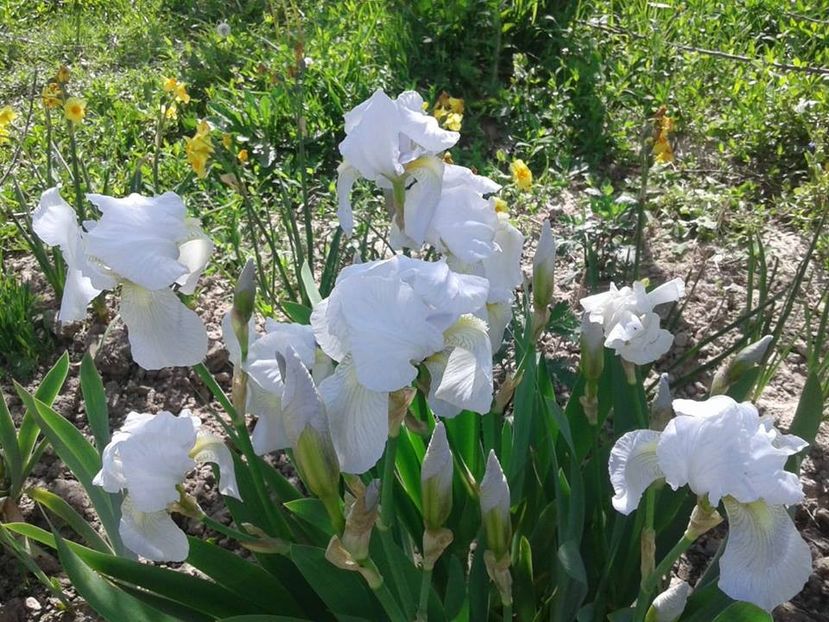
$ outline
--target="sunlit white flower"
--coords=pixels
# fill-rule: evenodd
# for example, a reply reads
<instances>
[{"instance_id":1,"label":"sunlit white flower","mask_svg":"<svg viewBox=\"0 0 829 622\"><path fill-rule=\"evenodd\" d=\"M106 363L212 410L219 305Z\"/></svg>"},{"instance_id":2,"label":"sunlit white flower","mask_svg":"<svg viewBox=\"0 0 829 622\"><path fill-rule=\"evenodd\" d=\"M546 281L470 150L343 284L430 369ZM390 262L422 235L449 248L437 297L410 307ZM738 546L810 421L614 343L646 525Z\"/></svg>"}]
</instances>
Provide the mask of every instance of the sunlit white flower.
<instances>
[{"instance_id":1,"label":"sunlit white flower","mask_svg":"<svg viewBox=\"0 0 829 622\"><path fill-rule=\"evenodd\" d=\"M405 197L404 205L397 205L399 212L395 214L401 228L417 245L422 244L440 195L443 175L443 161L435 155L455 145L459 137L458 133L441 129L435 118L423 112L423 99L413 91L404 92L394 101L379 88L372 96L345 115L346 138L341 142L339 148L344 160L338 171L337 191L339 204L338 213L342 229L349 235L353 229L353 216L349 196L354 182L361 177L374 181L383 189L392 190Z\"/></svg>"},{"instance_id":2,"label":"sunlit white flower","mask_svg":"<svg viewBox=\"0 0 829 622\"><path fill-rule=\"evenodd\" d=\"M499 190L500 186L488 178L474 174L471 170L457 165L447 164L444 169L441 193L426 234L426 241L442 253L451 255L466 263L475 263L492 255L498 248L495 238L499 220L491 201L483 197Z\"/></svg>"},{"instance_id":3,"label":"sunlit white flower","mask_svg":"<svg viewBox=\"0 0 829 622\"><path fill-rule=\"evenodd\" d=\"M182 303L172 287L186 294L191 294L213 251L213 245L196 220L187 218L185 208L179 196L170 192L154 197L146 197L136 194L121 198L90 194L86 196L102 213L99 221L86 221L80 226L71 207L60 196L56 187L43 193L39 207L33 214L33 229L45 243L60 247L67 264L67 277L59 318L63 323L83 319L88 303L104 290L122 286L120 313L127 327L133 359L144 369L191 365L203 360L207 350L207 333L199 317Z\"/></svg>"},{"instance_id":4,"label":"sunlit white flower","mask_svg":"<svg viewBox=\"0 0 829 622\"><path fill-rule=\"evenodd\" d=\"M641 282L634 282L632 287L624 287L620 290L612 282L609 291L584 298L579 302L587 313L590 321L602 324L604 328L605 346L612 349L625 360L635 364L642 365L655 361L669 350L674 338L669 331L660 328L660 318L654 311L655 307L661 304L678 300L684 295L684 282L677 278L656 288L650 292L646 292L645 287Z\"/></svg>"},{"instance_id":5,"label":"sunlit white flower","mask_svg":"<svg viewBox=\"0 0 829 622\"><path fill-rule=\"evenodd\" d=\"M231 29L230 25L227 22L223 21L216 26L216 32L220 37L224 38L230 35Z\"/></svg>"},{"instance_id":6,"label":"sunlit white flower","mask_svg":"<svg viewBox=\"0 0 829 622\"><path fill-rule=\"evenodd\" d=\"M512 318L512 305L515 289L523 283L523 276L521 264L525 236L510 223L506 213L496 213L497 220L494 240L495 250L482 260L472 263L467 263L452 255L448 256L447 261L451 268L460 273L476 275L486 278L489 283L489 292L486 306L479 309L476 314L487 322L490 328L489 332L492 352L496 352L501 346L505 330Z\"/></svg>"},{"instance_id":7,"label":"sunlit white flower","mask_svg":"<svg viewBox=\"0 0 829 622\"><path fill-rule=\"evenodd\" d=\"M126 546L139 555L155 561L181 561L187 557L187 539L172 520L167 511L168 506L181 498L178 487L197 464L210 462L219 467L221 477L219 490L222 494L239 498L232 458L229 450L220 439L200 429L201 421L188 410L182 410L178 417L164 410L156 415L133 412L129 413L122 427L115 432L102 454L102 467L92 482L110 493L126 492L119 531Z\"/></svg>"},{"instance_id":8,"label":"sunlit white flower","mask_svg":"<svg viewBox=\"0 0 829 622\"><path fill-rule=\"evenodd\" d=\"M310 320L317 341L324 352L339 363L334 374L319 384L331 425L332 436L343 472L360 473L373 466L382 454L388 434L389 393L409 386L417 376L419 363L438 353L446 353L446 363L438 366L441 378L432 382L435 397L447 403L447 409L479 408L487 413L491 396L491 352L486 365L483 360L486 346L480 340L488 336L481 323L467 323L453 333L452 328L462 317L483 307L489 293L486 279L452 272L444 261L428 262L398 256L392 259L350 266L342 271L330 296L317 305ZM489 398L482 399L489 381Z\"/></svg>"},{"instance_id":9,"label":"sunlit white flower","mask_svg":"<svg viewBox=\"0 0 829 622\"><path fill-rule=\"evenodd\" d=\"M787 458L805 448L806 443L796 436L780 434L769 419L760 417L755 407L748 402L738 403L726 396L716 396L705 401L673 400L673 409L677 416L669 421L664 431L640 430L629 432L619 439L611 452L609 471L615 494L612 505L619 511L627 515L636 508L645 489L661 477L675 490L687 484L696 495L703 496L715 507L722 500L729 518L729 537L720 564L720 588L734 599L748 601L770 610L793 596L800 590L810 574L811 560L809 548L799 535L784 506L802 501L803 491L797 476L784 470Z\"/></svg>"},{"instance_id":10,"label":"sunlit white flower","mask_svg":"<svg viewBox=\"0 0 829 622\"><path fill-rule=\"evenodd\" d=\"M255 452L260 455L292 446L291 436L286 425L286 417L282 401L285 388L279 357L284 356L291 350L305 367L313 371L315 381L319 382L330 373L330 360L317 349L312 327L295 323L281 323L270 319L265 322L265 333L260 335L255 329L254 322L250 323L248 355L243 367L249 376L247 388L247 411L259 418L252 434L252 442ZM242 365L240 348L231 326L231 313L227 312L222 322L223 338L233 364Z\"/></svg>"}]
</instances>

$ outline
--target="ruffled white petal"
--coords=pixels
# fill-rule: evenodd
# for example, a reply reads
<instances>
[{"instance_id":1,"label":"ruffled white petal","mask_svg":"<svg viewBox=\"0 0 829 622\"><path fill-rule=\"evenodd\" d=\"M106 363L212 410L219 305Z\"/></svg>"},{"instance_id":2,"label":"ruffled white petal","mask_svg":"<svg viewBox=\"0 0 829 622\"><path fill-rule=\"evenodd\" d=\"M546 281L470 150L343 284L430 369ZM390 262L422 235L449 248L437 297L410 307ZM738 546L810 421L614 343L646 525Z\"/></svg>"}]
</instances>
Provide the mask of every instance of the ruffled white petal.
<instances>
[{"instance_id":1,"label":"ruffled white petal","mask_svg":"<svg viewBox=\"0 0 829 622\"><path fill-rule=\"evenodd\" d=\"M138 555L149 560L159 562L183 562L189 554L189 545L186 535L176 524L166 509L153 512L141 512L135 509L128 494L124 499L121 509L122 514L119 526L119 533L125 546Z\"/></svg>"},{"instance_id":2,"label":"ruffled white petal","mask_svg":"<svg viewBox=\"0 0 829 622\"><path fill-rule=\"evenodd\" d=\"M334 374L321 383L319 390L326 407L332 439L342 471L348 473L363 473L375 465L383 453L388 433L388 393L372 391L359 383L351 358L346 358L336 369Z\"/></svg>"},{"instance_id":3,"label":"ruffled white petal","mask_svg":"<svg viewBox=\"0 0 829 622\"><path fill-rule=\"evenodd\" d=\"M258 418L251 436L252 445L257 455L263 455L280 449L284 449L291 446L282 412L281 399L281 393L275 394L262 388L254 379L248 384L247 411Z\"/></svg>"},{"instance_id":4,"label":"ruffled white petal","mask_svg":"<svg viewBox=\"0 0 829 622\"><path fill-rule=\"evenodd\" d=\"M491 347L493 354L499 351L503 343L505 332L513 317L512 306L511 302L497 302L495 303L488 303L485 308Z\"/></svg>"},{"instance_id":5,"label":"ruffled white petal","mask_svg":"<svg viewBox=\"0 0 829 622\"><path fill-rule=\"evenodd\" d=\"M651 308L664 303L677 301L685 295L685 288L684 281L680 278L676 278L659 286L647 293L647 298Z\"/></svg>"},{"instance_id":6,"label":"ruffled white petal","mask_svg":"<svg viewBox=\"0 0 829 622\"><path fill-rule=\"evenodd\" d=\"M441 332L426 320L429 310L419 298L411 287L397 279L368 276L357 281L349 280L341 292L343 314L348 324L350 348L357 376L361 384L374 391L394 391L410 384L418 374L412 361L418 362L443 347L443 337Z\"/></svg>"},{"instance_id":7,"label":"ruffled white petal","mask_svg":"<svg viewBox=\"0 0 829 622\"><path fill-rule=\"evenodd\" d=\"M152 370L170 366L189 366L201 362L207 353L208 340L206 330L198 315L183 304L172 290L166 289L151 291L133 283L125 282L122 287L120 313L126 325L133 358L143 369Z\"/></svg>"},{"instance_id":8,"label":"ruffled white petal","mask_svg":"<svg viewBox=\"0 0 829 622\"><path fill-rule=\"evenodd\" d=\"M405 92L398 97L398 101L403 105L398 106L400 117L400 132L408 137L420 147L433 154L451 148L459 139L459 133L442 129L434 117L423 113L422 109L415 110L411 107L412 103L418 101L412 96L412 92ZM416 98L421 98L415 92Z\"/></svg>"},{"instance_id":9,"label":"ruffled white petal","mask_svg":"<svg viewBox=\"0 0 829 622\"><path fill-rule=\"evenodd\" d=\"M337 215L339 220L340 225L346 235L349 236L353 233L354 221L350 197L353 186L359 175L359 171L346 162L342 162L337 169L338 175L336 188L338 203Z\"/></svg>"},{"instance_id":10,"label":"ruffled white petal","mask_svg":"<svg viewBox=\"0 0 829 622\"><path fill-rule=\"evenodd\" d=\"M329 297L319 302L312 311L310 320L315 339L324 353L336 361L342 360L348 354L347 327L343 317L339 300L339 292L336 288Z\"/></svg>"},{"instance_id":11,"label":"ruffled white petal","mask_svg":"<svg viewBox=\"0 0 829 622\"><path fill-rule=\"evenodd\" d=\"M214 244L201 228L196 219L188 219L186 223L190 238L180 244L178 262L186 268L187 272L176 280L182 293L189 295L194 293L196 285L214 250Z\"/></svg>"},{"instance_id":12,"label":"ruffled white petal","mask_svg":"<svg viewBox=\"0 0 829 622\"><path fill-rule=\"evenodd\" d=\"M472 263L480 261L489 256L496 250L495 237L498 218L488 201L475 191L465 186L444 188L437 205L426 238L431 244L457 257L463 262Z\"/></svg>"},{"instance_id":13,"label":"ruffled white petal","mask_svg":"<svg viewBox=\"0 0 829 622\"><path fill-rule=\"evenodd\" d=\"M612 349L625 360L638 365L645 365L658 359L668 351L673 343L673 334L659 327L660 319L657 314L650 312L639 316L628 313L626 319L615 324L606 338L605 346Z\"/></svg>"},{"instance_id":14,"label":"ruffled white petal","mask_svg":"<svg viewBox=\"0 0 829 622\"><path fill-rule=\"evenodd\" d=\"M609 462L610 480L615 492L612 502L615 509L621 513L627 515L634 511L638 506L642 495L653 482L663 476L657 455L657 448L660 438L660 433L653 430L635 430L625 434L617 440L611 451Z\"/></svg>"},{"instance_id":15,"label":"ruffled white petal","mask_svg":"<svg viewBox=\"0 0 829 622\"><path fill-rule=\"evenodd\" d=\"M725 549L720 561L719 588L733 599L751 602L764 609L771 610L796 595L804 586L811 572L812 561L809 547L801 537L784 507L757 502L745 505L726 497L724 501L729 521L729 534Z\"/></svg>"},{"instance_id":16,"label":"ruffled white petal","mask_svg":"<svg viewBox=\"0 0 829 622\"><path fill-rule=\"evenodd\" d=\"M222 495L229 496L241 500L235 475L234 464L230 450L225 444L223 440L211 434L199 431L196 444L191 452L192 457L198 464L211 463L216 465L219 469L220 474L219 481L219 491Z\"/></svg>"},{"instance_id":17,"label":"ruffled white petal","mask_svg":"<svg viewBox=\"0 0 829 622\"><path fill-rule=\"evenodd\" d=\"M195 462L188 456L196 441L197 430L188 410L183 410L178 417L166 411L162 411L145 421L126 438L118 443L117 450L121 465L121 472L135 508L143 513L161 510L180 497L175 487L183 481L187 473L195 467Z\"/></svg>"},{"instance_id":18,"label":"ruffled white petal","mask_svg":"<svg viewBox=\"0 0 829 622\"><path fill-rule=\"evenodd\" d=\"M734 407L710 417L683 416L678 409L678 415L668 423L663 433L657 450L660 465L668 483L675 489L687 484L695 494L708 494L710 503L715 507L723 496L731 495L743 500L753 500L758 497L744 477L752 434L757 425L756 415L747 410L737 408L733 401ZM674 400L674 408L683 400ZM713 407L720 409L719 400Z\"/></svg>"},{"instance_id":19,"label":"ruffled white petal","mask_svg":"<svg viewBox=\"0 0 829 622\"><path fill-rule=\"evenodd\" d=\"M406 171L409 176L414 179L414 183L408 187L405 193L404 210L404 232L418 247L424 243L438 203L441 197L441 183L443 175L443 161L433 156L423 156L407 165Z\"/></svg>"},{"instance_id":20,"label":"ruffled white petal","mask_svg":"<svg viewBox=\"0 0 829 622\"><path fill-rule=\"evenodd\" d=\"M495 243L499 249L483 260L484 273L490 284L488 302L508 302L513 299L514 291L523 281L523 276L521 268L521 258L523 250L524 238L523 234L511 225L504 214L498 214L499 222L496 230Z\"/></svg>"},{"instance_id":21,"label":"ruffled white petal","mask_svg":"<svg viewBox=\"0 0 829 622\"><path fill-rule=\"evenodd\" d=\"M87 306L102 290L94 287L89 277L83 273L87 264L82 246L81 231L74 209L61 198L57 187L48 190L43 193L38 207L32 215L32 227L40 239L49 246L59 246L67 265L65 284L58 318L60 322L66 323L85 319Z\"/></svg>"},{"instance_id":22,"label":"ruffled white petal","mask_svg":"<svg viewBox=\"0 0 829 622\"><path fill-rule=\"evenodd\" d=\"M400 160L399 138L400 122L397 104L388 97L382 90L378 89L369 99L352 112L357 114L346 115L346 138L340 143L339 148L342 155L363 177L375 181L384 177L390 179L403 174L404 170Z\"/></svg>"},{"instance_id":23,"label":"ruffled white petal","mask_svg":"<svg viewBox=\"0 0 829 622\"><path fill-rule=\"evenodd\" d=\"M491 194L501 189L501 186L487 177L475 174L468 168L462 166L451 164L446 164L444 170L443 183L444 187L466 186L470 188L481 195Z\"/></svg>"},{"instance_id":24,"label":"ruffled white petal","mask_svg":"<svg viewBox=\"0 0 829 622\"><path fill-rule=\"evenodd\" d=\"M188 229L185 223L185 209L180 197L174 193L168 192L154 198L133 194L123 198L118 198L88 193L87 198L101 210L102 216L95 227L85 235L88 253L99 260L123 278L151 290L161 289L175 283L179 278L188 274L188 268L179 261L179 242L188 239Z\"/></svg>"},{"instance_id":25,"label":"ruffled white petal","mask_svg":"<svg viewBox=\"0 0 829 622\"><path fill-rule=\"evenodd\" d=\"M328 424L322 399L309 372L294 349L289 347L284 354L278 354L280 366L284 377L284 388L282 398L282 408L286 431L292 446L297 446L300 435L309 426L324 436L328 436Z\"/></svg>"},{"instance_id":26,"label":"ruffled white petal","mask_svg":"<svg viewBox=\"0 0 829 622\"><path fill-rule=\"evenodd\" d=\"M489 412L492 400L493 387L491 346L485 322L476 317L466 314L444 334L448 351L445 366L441 371L440 378L432 377L434 397L459 409L482 413Z\"/></svg>"}]
</instances>

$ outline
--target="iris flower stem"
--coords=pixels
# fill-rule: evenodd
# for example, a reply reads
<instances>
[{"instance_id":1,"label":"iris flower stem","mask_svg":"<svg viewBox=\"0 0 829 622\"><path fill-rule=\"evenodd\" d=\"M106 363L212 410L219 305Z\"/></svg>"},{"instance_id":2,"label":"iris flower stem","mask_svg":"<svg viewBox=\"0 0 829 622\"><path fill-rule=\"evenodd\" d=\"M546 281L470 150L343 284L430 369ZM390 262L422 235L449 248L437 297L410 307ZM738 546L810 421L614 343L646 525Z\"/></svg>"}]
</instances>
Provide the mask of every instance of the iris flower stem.
<instances>
[{"instance_id":1,"label":"iris flower stem","mask_svg":"<svg viewBox=\"0 0 829 622\"><path fill-rule=\"evenodd\" d=\"M85 210L83 193L81 189L81 180L78 155L77 150L77 143L75 135L75 128L73 122L68 121L71 153L72 157L72 171L73 183L75 191L76 201L76 207L78 218L81 223L85 220Z\"/></svg>"},{"instance_id":2,"label":"iris flower stem","mask_svg":"<svg viewBox=\"0 0 829 622\"><path fill-rule=\"evenodd\" d=\"M206 515L201 516L201 522L210 529L239 541L244 542L254 542L260 539L255 536L248 534L225 525Z\"/></svg>"},{"instance_id":3,"label":"iris flower stem","mask_svg":"<svg viewBox=\"0 0 829 622\"><path fill-rule=\"evenodd\" d=\"M159 105L159 111L156 124L155 151L153 157L152 169L153 177L153 189L157 194L159 190L159 166L160 154L162 146L162 141L164 125L164 115L165 113L163 105Z\"/></svg>"},{"instance_id":4,"label":"iris flower stem","mask_svg":"<svg viewBox=\"0 0 829 622\"><path fill-rule=\"evenodd\" d=\"M391 593L384 580L379 586L372 588L391 622L406 622L406 616L401 610Z\"/></svg>"},{"instance_id":5,"label":"iris flower stem","mask_svg":"<svg viewBox=\"0 0 829 622\"><path fill-rule=\"evenodd\" d=\"M648 608L650 604L650 596L656 587L659 580L664 576L669 573L674 564L679 558L693 543L696 540L686 534L679 540L669 552L660 562L650 576L643 581L637 600L636 607L633 618L634 622L643 622Z\"/></svg>"},{"instance_id":6,"label":"iris flower stem","mask_svg":"<svg viewBox=\"0 0 829 622\"><path fill-rule=\"evenodd\" d=\"M503 622L511 622L513 618L513 608L512 603L503 605Z\"/></svg>"},{"instance_id":7,"label":"iris flower stem","mask_svg":"<svg viewBox=\"0 0 829 622\"><path fill-rule=\"evenodd\" d=\"M396 563L393 555L395 546L391 530L393 510L393 489L395 474L395 465L399 436L395 435L388 438L383 471L381 494L380 521L378 529L386 558L392 572L392 576L405 609L410 612L414 605L413 596L410 592L408 584L403 574L400 565Z\"/></svg>"},{"instance_id":8,"label":"iris flower stem","mask_svg":"<svg viewBox=\"0 0 829 622\"><path fill-rule=\"evenodd\" d=\"M421 583L417 616L417 622L428 622L428 602L431 585L432 569L423 568L422 572Z\"/></svg>"},{"instance_id":9,"label":"iris flower stem","mask_svg":"<svg viewBox=\"0 0 829 622\"><path fill-rule=\"evenodd\" d=\"M244 418L244 398L246 394L247 374L238 367L234 370L234 384L233 399L234 397L233 409L230 413L236 431L239 448L249 464L251 475L256 491L262 502L268 522L277 535L284 537L291 537L291 532L286 520L276 509L269 494L258 457L254 451ZM239 391L236 383L244 383L245 387Z\"/></svg>"}]
</instances>

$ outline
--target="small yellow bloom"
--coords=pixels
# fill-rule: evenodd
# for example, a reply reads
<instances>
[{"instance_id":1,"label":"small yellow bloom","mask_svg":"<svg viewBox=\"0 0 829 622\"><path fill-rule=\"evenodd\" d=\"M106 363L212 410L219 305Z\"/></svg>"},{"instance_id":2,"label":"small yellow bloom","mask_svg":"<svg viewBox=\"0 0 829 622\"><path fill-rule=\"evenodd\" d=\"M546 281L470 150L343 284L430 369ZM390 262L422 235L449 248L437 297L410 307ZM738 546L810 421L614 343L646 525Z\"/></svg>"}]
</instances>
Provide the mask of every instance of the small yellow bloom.
<instances>
[{"instance_id":1,"label":"small yellow bloom","mask_svg":"<svg viewBox=\"0 0 829 622\"><path fill-rule=\"evenodd\" d=\"M86 106L86 102L82 98L74 97L69 97L64 104L64 109L65 117L70 121L77 124L81 122L85 116Z\"/></svg>"},{"instance_id":2,"label":"small yellow bloom","mask_svg":"<svg viewBox=\"0 0 829 622\"><path fill-rule=\"evenodd\" d=\"M247 149L243 149L238 152L237 157L239 161L239 162L243 164L247 162L249 158L249 154Z\"/></svg>"},{"instance_id":3,"label":"small yellow bloom","mask_svg":"<svg viewBox=\"0 0 829 622\"><path fill-rule=\"evenodd\" d=\"M59 69L56 74L55 79L59 84L65 84L69 82L70 76L70 70L65 65L61 65Z\"/></svg>"},{"instance_id":4,"label":"small yellow bloom","mask_svg":"<svg viewBox=\"0 0 829 622\"><path fill-rule=\"evenodd\" d=\"M45 107L53 109L59 107L61 104L62 90L59 84L53 82L49 82L44 87L42 91L42 100Z\"/></svg>"},{"instance_id":5,"label":"small yellow bloom","mask_svg":"<svg viewBox=\"0 0 829 622\"><path fill-rule=\"evenodd\" d=\"M187 91L185 83L178 83L175 88L175 99L180 102L186 104L190 102L190 97Z\"/></svg>"},{"instance_id":6,"label":"small yellow bloom","mask_svg":"<svg viewBox=\"0 0 829 622\"><path fill-rule=\"evenodd\" d=\"M192 137L185 137L185 150L188 161L193 169L200 178L206 177L207 172L207 166L210 156L214 151L211 138L209 135L211 128L207 121L203 120L198 123L196 134Z\"/></svg>"},{"instance_id":7,"label":"small yellow bloom","mask_svg":"<svg viewBox=\"0 0 829 622\"><path fill-rule=\"evenodd\" d=\"M499 197L494 197L494 206L496 213L502 213L506 214L509 210L507 202L503 199Z\"/></svg>"},{"instance_id":8,"label":"small yellow bloom","mask_svg":"<svg viewBox=\"0 0 829 622\"><path fill-rule=\"evenodd\" d=\"M168 106L162 105L162 111L165 117L169 120L173 120L177 119L177 108L175 104L176 103L172 103Z\"/></svg>"},{"instance_id":9,"label":"small yellow bloom","mask_svg":"<svg viewBox=\"0 0 829 622\"><path fill-rule=\"evenodd\" d=\"M225 132L222 136L222 143L225 149L229 149L232 145L232 135L229 133Z\"/></svg>"},{"instance_id":10,"label":"small yellow bloom","mask_svg":"<svg viewBox=\"0 0 829 622\"><path fill-rule=\"evenodd\" d=\"M514 183L523 191L529 191L532 187L533 177L532 173L522 159L517 159L512 162L510 167Z\"/></svg>"},{"instance_id":11,"label":"small yellow bloom","mask_svg":"<svg viewBox=\"0 0 829 622\"><path fill-rule=\"evenodd\" d=\"M672 147L669 140L669 136L674 127L674 122L672 118L667 115L667 109L663 106L656 113L655 133L653 151L655 162L663 164L673 162L674 158Z\"/></svg>"},{"instance_id":12,"label":"small yellow bloom","mask_svg":"<svg viewBox=\"0 0 829 622\"><path fill-rule=\"evenodd\" d=\"M0 127L4 127L9 124L17 118L17 114L12 108L12 107L7 105L0 109Z\"/></svg>"},{"instance_id":13,"label":"small yellow bloom","mask_svg":"<svg viewBox=\"0 0 829 622\"><path fill-rule=\"evenodd\" d=\"M443 162L447 164L454 164L454 161L450 152L446 151L443 155Z\"/></svg>"},{"instance_id":14,"label":"small yellow bloom","mask_svg":"<svg viewBox=\"0 0 829 622\"><path fill-rule=\"evenodd\" d=\"M447 102L448 102L448 106L452 112L458 114L462 115L464 112L464 100L461 98L456 98L449 96Z\"/></svg>"},{"instance_id":15,"label":"small yellow bloom","mask_svg":"<svg viewBox=\"0 0 829 622\"><path fill-rule=\"evenodd\" d=\"M175 90L178 85L178 81L174 77L169 77L164 79L163 86L163 90L166 92L171 92Z\"/></svg>"},{"instance_id":16,"label":"small yellow bloom","mask_svg":"<svg viewBox=\"0 0 829 622\"><path fill-rule=\"evenodd\" d=\"M455 112L450 112L446 117L444 123L444 127L450 130L455 131L460 131L462 122L463 115Z\"/></svg>"}]
</instances>

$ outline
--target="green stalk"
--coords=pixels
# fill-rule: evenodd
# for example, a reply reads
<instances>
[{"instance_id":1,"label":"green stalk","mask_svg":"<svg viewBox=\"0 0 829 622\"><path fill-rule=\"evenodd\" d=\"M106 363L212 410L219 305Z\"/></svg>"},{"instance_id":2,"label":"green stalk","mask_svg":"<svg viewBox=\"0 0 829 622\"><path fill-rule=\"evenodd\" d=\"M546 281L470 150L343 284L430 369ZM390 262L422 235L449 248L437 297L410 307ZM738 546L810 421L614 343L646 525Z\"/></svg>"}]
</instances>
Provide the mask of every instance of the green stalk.
<instances>
[{"instance_id":1,"label":"green stalk","mask_svg":"<svg viewBox=\"0 0 829 622\"><path fill-rule=\"evenodd\" d=\"M417 618L417 622L428 622L428 602L431 586L432 570L423 568L422 573Z\"/></svg>"},{"instance_id":2,"label":"green stalk","mask_svg":"<svg viewBox=\"0 0 829 622\"><path fill-rule=\"evenodd\" d=\"M80 223L85 220L85 216L84 197L81 188L81 182L79 164L79 160L77 152L77 145L74 125L72 121L67 121L69 130L71 155L72 157L72 171L73 183L75 191L76 201L76 209Z\"/></svg>"},{"instance_id":3,"label":"green stalk","mask_svg":"<svg viewBox=\"0 0 829 622\"><path fill-rule=\"evenodd\" d=\"M407 619L405 615L400 609L384 581L378 586L372 588L391 622L406 622Z\"/></svg>"},{"instance_id":4,"label":"green stalk","mask_svg":"<svg viewBox=\"0 0 829 622\"><path fill-rule=\"evenodd\" d=\"M503 605L503 622L511 622L513 618L513 614L512 612L513 608L512 603Z\"/></svg>"},{"instance_id":5,"label":"green stalk","mask_svg":"<svg viewBox=\"0 0 829 622\"><path fill-rule=\"evenodd\" d=\"M648 578L643 581L637 599L636 607L633 618L634 622L643 622L648 608L650 604L650 596L656 587L659 580L670 572L674 564L679 558L693 543L695 539L685 535L683 536L660 562L654 571Z\"/></svg>"},{"instance_id":6,"label":"green stalk","mask_svg":"<svg viewBox=\"0 0 829 622\"><path fill-rule=\"evenodd\" d=\"M393 488L395 476L395 464L399 437L390 435L387 441L386 452L381 483L381 497L380 520L377 526L386 558L391 569L393 578L405 610L410 611L414 605L413 596L410 592L408 584L400 566L394 562L394 549L395 545L391 530L393 510Z\"/></svg>"},{"instance_id":7,"label":"green stalk","mask_svg":"<svg viewBox=\"0 0 829 622\"><path fill-rule=\"evenodd\" d=\"M47 187L53 187L52 178L52 132L51 113L49 107L45 105L46 144L47 142L46 159L46 183Z\"/></svg>"},{"instance_id":8,"label":"green stalk","mask_svg":"<svg viewBox=\"0 0 829 622\"><path fill-rule=\"evenodd\" d=\"M302 66L297 66L295 88L297 105L296 119L298 135L298 162L300 169L300 176L303 200L303 212L306 242L306 253L308 265L312 275L314 274L314 245L311 210L309 200L307 173L305 138L306 129L303 115L304 105L304 97L303 80L304 70ZM300 61L299 65L303 65L304 61Z\"/></svg>"},{"instance_id":9,"label":"green stalk","mask_svg":"<svg viewBox=\"0 0 829 622\"><path fill-rule=\"evenodd\" d=\"M201 522L206 526L213 530L236 540L243 542L254 542L260 539L259 538L250 534L248 534L225 525L206 515L201 516Z\"/></svg>"},{"instance_id":10,"label":"green stalk","mask_svg":"<svg viewBox=\"0 0 829 622\"><path fill-rule=\"evenodd\" d=\"M164 117L163 105L159 105L158 117L157 117L155 141L155 150L153 158L153 186L154 192L158 193L159 189L159 164L163 133Z\"/></svg>"}]
</instances>

